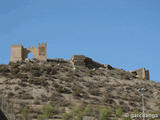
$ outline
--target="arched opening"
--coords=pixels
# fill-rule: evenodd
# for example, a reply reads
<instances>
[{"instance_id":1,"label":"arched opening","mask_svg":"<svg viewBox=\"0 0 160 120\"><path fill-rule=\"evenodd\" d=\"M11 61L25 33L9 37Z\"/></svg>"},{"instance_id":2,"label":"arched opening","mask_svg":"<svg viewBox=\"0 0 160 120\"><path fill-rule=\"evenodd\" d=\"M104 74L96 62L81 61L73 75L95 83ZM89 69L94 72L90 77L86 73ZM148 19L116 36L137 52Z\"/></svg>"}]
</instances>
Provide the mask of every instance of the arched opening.
<instances>
[{"instance_id":1,"label":"arched opening","mask_svg":"<svg viewBox=\"0 0 160 120\"><path fill-rule=\"evenodd\" d=\"M32 60L34 57L33 53L31 52L29 53L28 54L28 59Z\"/></svg>"}]
</instances>

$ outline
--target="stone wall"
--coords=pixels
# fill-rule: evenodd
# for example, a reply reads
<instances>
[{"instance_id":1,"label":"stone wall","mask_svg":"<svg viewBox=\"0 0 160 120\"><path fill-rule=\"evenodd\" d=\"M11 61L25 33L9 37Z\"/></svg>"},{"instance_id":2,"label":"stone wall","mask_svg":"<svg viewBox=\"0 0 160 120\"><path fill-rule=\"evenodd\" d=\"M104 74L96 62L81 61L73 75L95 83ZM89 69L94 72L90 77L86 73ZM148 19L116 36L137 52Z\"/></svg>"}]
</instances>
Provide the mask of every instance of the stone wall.
<instances>
[{"instance_id":1,"label":"stone wall","mask_svg":"<svg viewBox=\"0 0 160 120\"><path fill-rule=\"evenodd\" d=\"M46 48L47 46L46 42L45 44L42 43L41 45L39 42L38 47L31 47L25 48L21 45L11 45L11 53L10 62L15 62L24 60L29 57L28 56L28 55L30 52L33 53L35 59L42 61L46 61L47 59L46 52L47 52Z\"/></svg>"},{"instance_id":2,"label":"stone wall","mask_svg":"<svg viewBox=\"0 0 160 120\"><path fill-rule=\"evenodd\" d=\"M132 71L130 72L134 74L138 76L136 77L140 77L138 78L145 80L150 80L149 70L144 69L146 68L142 68L134 71Z\"/></svg>"},{"instance_id":3,"label":"stone wall","mask_svg":"<svg viewBox=\"0 0 160 120\"><path fill-rule=\"evenodd\" d=\"M85 66L89 68L96 68L103 67L105 66L101 64L94 61L90 58L83 55L74 55L73 57L72 55L71 61L74 65Z\"/></svg>"},{"instance_id":4,"label":"stone wall","mask_svg":"<svg viewBox=\"0 0 160 120\"><path fill-rule=\"evenodd\" d=\"M47 62L51 62L62 63L68 63L68 61L63 59L64 58L58 58L56 59L47 59Z\"/></svg>"}]
</instances>

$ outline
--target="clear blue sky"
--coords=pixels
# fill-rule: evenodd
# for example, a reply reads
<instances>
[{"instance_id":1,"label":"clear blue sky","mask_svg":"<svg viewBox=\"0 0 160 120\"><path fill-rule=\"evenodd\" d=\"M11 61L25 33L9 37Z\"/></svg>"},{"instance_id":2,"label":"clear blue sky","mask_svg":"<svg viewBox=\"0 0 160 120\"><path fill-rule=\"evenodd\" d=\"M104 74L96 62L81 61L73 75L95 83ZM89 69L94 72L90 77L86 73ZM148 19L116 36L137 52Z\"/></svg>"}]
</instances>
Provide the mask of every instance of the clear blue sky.
<instances>
[{"instance_id":1,"label":"clear blue sky","mask_svg":"<svg viewBox=\"0 0 160 120\"><path fill-rule=\"evenodd\" d=\"M160 0L0 0L0 42L1 40L0 49L0 63L8 63L10 55L10 44L22 44L27 47L27 46L36 45L40 42L47 42L47 53L49 58L61 58L70 59L73 54L83 54L101 63L109 64L115 67L127 70L135 70L144 67L150 70L151 80L160 81L159 72L160 74L160 6Z\"/></svg>"}]
</instances>

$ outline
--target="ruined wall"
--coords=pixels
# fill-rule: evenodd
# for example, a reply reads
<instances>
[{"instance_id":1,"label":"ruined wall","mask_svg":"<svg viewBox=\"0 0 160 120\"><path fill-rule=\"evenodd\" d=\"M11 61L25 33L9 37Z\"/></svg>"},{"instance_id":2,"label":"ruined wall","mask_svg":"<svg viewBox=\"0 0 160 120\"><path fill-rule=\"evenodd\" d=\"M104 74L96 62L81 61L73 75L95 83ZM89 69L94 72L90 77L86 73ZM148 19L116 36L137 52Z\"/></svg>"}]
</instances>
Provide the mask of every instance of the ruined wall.
<instances>
[{"instance_id":1,"label":"ruined wall","mask_svg":"<svg viewBox=\"0 0 160 120\"><path fill-rule=\"evenodd\" d=\"M144 69L146 68L142 68L135 71L132 71L130 72L136 75L141 79L146 80L150 80L149 70Z\"/></svg>"},{"instance_id":2,"label":"ruined wall","mask_svg":"<svg viewBox=\"0 0 160 120\"><path fill-rule=\"evenodd\" d=\"M92 60L92 59L83 55L74 55L73 57L72 55L71 61L74 65L87 66L85 67L92 68L96 68L103 67L105 66L101 64Z\"/></svg>"},{"instance_id":3,"label":"ruined wall","mask_svg":"<svg viewBox=\"0 0 160 120\"><path fill-rule=\"evenodd\" d=\"M46 61L47 60L47 56L46 53L47 55L46 51L47 52L46 48L47 50L47 46L46 42L45 44L42 43L41 45L39 42L38 47L31 47L25 48L21 45L11 45L11 53L10 62L15 62L24 60L29 57L28 56L28 55L30 52L33 53L35 59L42 61Z\"/></svg>"}]
</instances>

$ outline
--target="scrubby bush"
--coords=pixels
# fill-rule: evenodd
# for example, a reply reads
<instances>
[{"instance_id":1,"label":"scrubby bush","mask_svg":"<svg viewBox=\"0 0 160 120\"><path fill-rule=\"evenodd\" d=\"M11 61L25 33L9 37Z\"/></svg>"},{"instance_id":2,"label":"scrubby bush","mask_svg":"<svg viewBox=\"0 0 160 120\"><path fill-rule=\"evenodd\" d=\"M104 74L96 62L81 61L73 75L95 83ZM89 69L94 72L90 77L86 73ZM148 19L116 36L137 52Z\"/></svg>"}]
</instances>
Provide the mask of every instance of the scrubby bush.
<instances>
[{"instance_id":1,"label":"scrubby bush","mask_svg":"<svg viewBox=\"0 0 160 120\"><path fill-rule=\"evenodd\" d=\"M16 63L11 63L10 65L11 69L19 68L17 67L20 66Z\"/></svg>"},{"instance_id":2,"label":"scrubby bush","mask_svg":"<svg viewBox=\"0 0 160 120\"><path fill-rule=\"evenodd\" d=\"M40 115L36 118L39 120L45 120L45 116L44 115Z\"/></svg>"},{"instance_id":3,"label":"scrubby bush","mask_svg":"<svg viewBox=\"0 0 160 120\"><path fill-rule=\"evenodd\" d=\"M56 87L56 91L62 93L64 92L64 87L60 86L57 88Z\"/></svg>"},{"instance_id":4,"label":"scrubby bush","mask_svg":"<svg viewBox=\"0 0 160 120\"><path fill-rule=\"evenodd\" d=\"M21 70L24 72L30 72L32 68L33 67L29 64L24 65L26 66L21 67Z\"/></svg>"},{"instance_id":5,"label":"scrubby bush","mask_svg":"<svg viewBox=\"0 0 160 120\"><path fill-rule=\"evenodd\" d=\"M51 117L55 114L55 110L52 105L48 104L44 106L43 109L43 114L46 118L50 118Z\"/></svg>"},{"instance_id":6,"label":"scrubby bush","mask_svg":"<svg viewBox=\"0 0 160 120\"><path fill-rule=\"evenodd\" d=\"M55 75L57 73L58 69L53 68L50 73L52 74L50 75Z\"/></svg>"},{"instance_id":7,"label":"scrubby bush","mask_svg":"<svg viewBox=\"0 0 160 120\"><path fill-rule=\"evenodd\" d=\"M34 99L34 97L32 95L28 94L25 93L21 98L26 100L29 99Z\"/></svg>"},{"instance_id":8,"label":"scrubby bush","mask_svg":"<svg viewBox=\"0 0 160 120\"><path fill-rule=\"evenodd\" d=\"M85 114L83 115L89 116L93 115L93 106L90 104L88 104L83 113Z\"/></svg>"},{"instance_id":9,"label":"scrubby bush","mask_svg":"<svg viewBox=\"0 0 160 120\"><path fill-rule=\"evenodd\" d=\"M25 106L22 111L22 113L24 120L29 120L29 116L30 112L28 107Z\"/></svg>"},{"instance_id":10,"label":"scrubby bush","mask_svg":"<svg viewBox=\"0 0 160 120\"><path fill-rule=\"evenodd\" d=\"M84 108L82 105L76 105L72 107L72 112L73 114L77 114L83 112Z\"/></svg>"},{"instance_id":11,"label":"scrubby bush","mask_svg":"<svg viewBox=\"0 0 160 120\"><path fill-rule=\"evenodd\" d=\"M9 70L7 65L0 65L0 73L4 74L5 73L10 72L10 70Z\"/></svg>"},{"instance_id":12,"label":"scrubby bush","mask_svg":"<svg viewBox=\"0 0 160 120\"><path fill-rule=\"evenodd\" d=\"M121 108L117 109L116 109L115 113L116 117L119 117L117 118L121 117L123 112Z\"/></svg>"},{"instance_id":13,"label":"scrubby bush","mask_svg":"<svg viewBox=\"0 0 160 120\"><path fill-rule=\"evenodd\" d=\"M47 74L50 74L52 71L51 67L46 67L45 70Z\"/></svg>"},{"instance_id":14,"label":"scrubby bush","mask_svg":"<svg viewBox=\"0 0 160 120\"><path fill-rule=\"evenodd\" d=\"M14 75L18 74L20 70L19 68L13 68L15 69L11 69L11 73Z\"/></svg>"},{"instance_id":15,"label":"scrubby bush","mask_svg":"<svg viewBox=\"0 0 160 120\"><path fill-rule=\"evenodd\" d=\"M37 117L38 120L47 120L52 117L53 117L54 113L55 115L55 110L52 105L48 104L44 106L43 105L42 112L43 110L43 114L38 116Z\"/></svg>"},{"instance_id":16,"label":"scrubby bush","mask_svg":"<svg viewBox=\"0 0 160 120\"><path fill-rule=\"evenodd\" d=\"M81 105L76 105L72 107L71 113L66 113L62 115L62 120L83 120L84 112L83 114L84 110L84 107Z\"/></svg>"},{"instance_id":17,"label":"scrubby bush","mask_svg":"<svg viewBox=\"0 0 160 120\"><path fill-rule=\"evenodd\" d=\"M62 120L72 120L73 117L71 113L66 113L62 115Z\"/></svg>"},{"instance_id":18,"label":"scrubby bush","mask_svg":"<svg viewBox=\"0 0 160 120\"><path fill-rule=\"evenodd\" d=\"M73 91L73 96L76 97L80 97L82 92L83 91L79 88L75 88Z\"/></svg>"},{"instance_id":19,"label":"scrubby bush","mask_svg":"<svg viewBox=\"0 0 160 120\"><path fill-rule=\"evenodd\" d=\"M85 117L91 116L96 119L101 120L106 120L110 119L111 115L111 113L108 107L102 108L98 106L94 108L91 104L88 104L86 107L86 109L84 105L77 105L73 106L70 113L66 113L62 115L62 120L83 120L84 117L87 116Z\"/></svg>"},{"instance_id":20,"label":"scrubby bush","mask_svg":"<svg viewBox=\"0 0 160 120\"><path fill-rule=\"evenodd\" d=\"M77 120L82 120L83 119L84 111L84 106L82 105L76 105L72 107L72 114L74 119Z\"/></svg>"},{"instance_id":21,"label":"scrubby bush","mask_svg":"<svg viewBox=\"0 0 160 120\"><path fill-rule=\"evenodd\" d=\"M41 75L41 71L37 70L31 70L32 75L36 77L40 77Z\"/></svg>"},{"instance_id":22,"label":"scrubby bush","mask_svg":"<svg viewBox=\"0 0 160 120\"><path fill-rule=\"evenodd\" d=\"M35 105L40 105L40 101L37 99L35 99L34 102Z\"/></svg>"},{"instance_id":23,"label":"scrubby bush","mask_svg":"<svg viewBox=\"0 0 160 120\"><path fill-rule=\"evenodd\" d=\"M27 74L26 74L19 73L14 76L17 78L19 78L23 80L29 79L28 78Z\"/></svg>"},{"instance_id":24,"label":"scrubby bush","mask_svg":"<svg viewBox=\"0 0 160 120\"><path fill-rule=\"evenodd\" d=\"M9 96L10 98L14 96L16 94L12 92L9 92L8 94L8 98Z\"/></svg>"},{"instance_id":25,"label":"scrubby bush","mask_svg":"<svg viewBox=\"0 0 160 120\"><path fill-rule=\"evenodd\" d=\"M35 64L30 68L33 70L40 70L40 67L36 64Z\"/></svg>"},{"instance_id":26,"label":"scrubby bush","mask_svg":"<svg viewBox=\"0 0 160 120\"><path fill-rule=\"evenodd\" d=\"M28 79L28 80L30 84L39 85L46 87L48 84L48 82L42 78L38 78L32 77Z\"/></svg>"},{"instance_id":27,"label":"scrubby bush","mask_svg":"<svg viewBox=\"0 0 160 120\"><path fill-rule=\"evenodd\" d=\"M78 113L76 116L76 120L83 120L83 113Z\"/></svg>"},{"instance_id":28,"label":"scrubby bush","mask_svg":"<svg viewBox=\"0 0 160 120\"><path fill-rule=\"evenodd\" d=\"M62 86L58 86L60 87L56 88L56 91L62 93L70 93L72 92L68 89Z\"/></svg>"},{"instance_id":29,"label":"scrubby bush","mask_svg":"<svg viewBox=\"0 0 160 120\"><path fill-rule=\"evenodd\" d=\"M90 89L89 91L91 95L97 96L101 93L100 92L98 88L92 88L94 89Z\"/></svg>"},{"instance_id":30,"label":"scrubby bush","mask_svg":"<svg viewBox=\"0 0 160 120\"><path fill-rule=\"evenodd\" d=\"M109 108L105 107L105 108L100 109L99 114L99 120L107 120L109 117L111 113L110 114Z\"/></svg>"}]
</instances>

